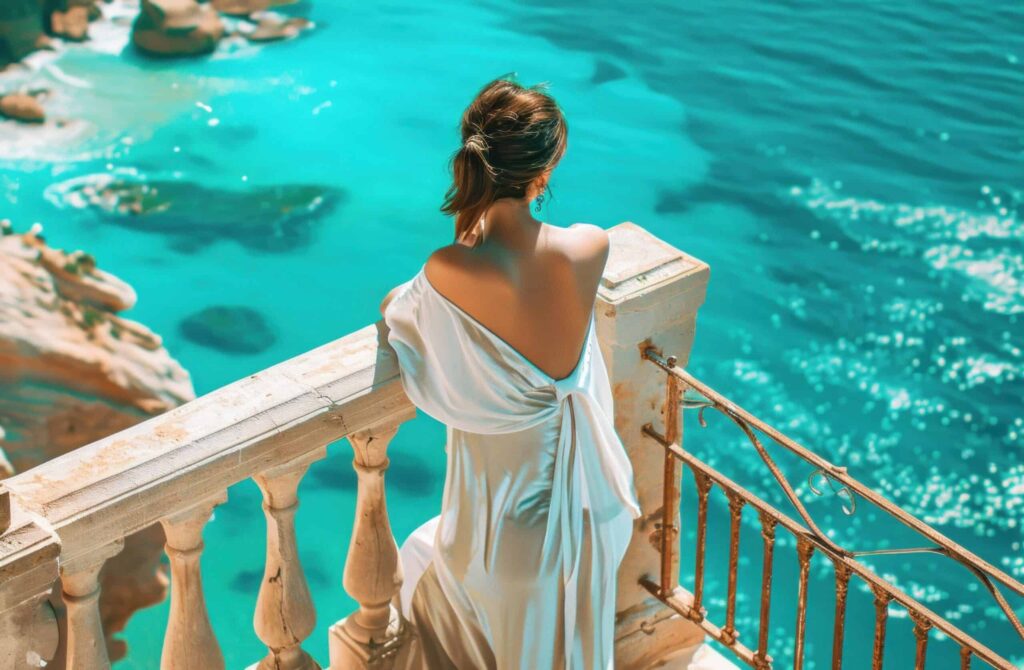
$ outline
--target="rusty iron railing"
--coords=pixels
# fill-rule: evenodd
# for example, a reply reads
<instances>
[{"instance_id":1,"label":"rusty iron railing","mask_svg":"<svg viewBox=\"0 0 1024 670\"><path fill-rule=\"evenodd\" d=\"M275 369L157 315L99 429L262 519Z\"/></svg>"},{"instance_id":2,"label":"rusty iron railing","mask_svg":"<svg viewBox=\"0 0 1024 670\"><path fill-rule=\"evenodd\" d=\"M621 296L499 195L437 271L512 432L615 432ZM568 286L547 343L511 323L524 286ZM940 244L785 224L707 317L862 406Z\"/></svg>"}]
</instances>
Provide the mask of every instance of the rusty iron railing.
<instances>
[{"instance_id":1,"label":"rusty iron railing","mask_svg":"<svg viewBox=\"0 0 1024 670\"><path fill-rule=\"evenodd\" d=\"M813 554L818 551L833 564L835 575L835 603L831 668L839 670L843 667L843 647L850 580L856 574L874 594L875 620L871 670L882 669L889 605L895 603L906 609L913 624L916 670L924 670L931 628L943 633L959 646L960 669L970 669L973 657L999 670L1016 670L1012 663L877 574L857 557L886 554L934 553L946 556L966 568L986 587L1012 627L1024 640L1024 627L995 582L1023 596L1024 585L851 477L844 468L830 463L728 400L677 366L676 359L648 346L642 355L667 373L664 436L647 423L642 431L665 448L663 517L655 538L662 555L660 581L645 580L642 585L673 610L700 626L708 635L730 649L744 663L759 670L771 668L772 659L769 653L769 623L776 530L780 527L795 537L799 565L793 659L794 670L802 670L804 663L809 572ZM759 433L814 467L808 481L811 492L819 496L825 492L814 483L823 480L843 501L843 512L853 515L858 499L863 499L932 544L924 547L854 551L836 544L818 527L759 437ZM799 521L779 510L681 448L681 408L698 410L699 423L705 427L704 410L710 408L724 414L745 434L800 517ZM739 642L736 627L737 576L742 511L748 506L758 511L763 547L759 619L756 650ZM725 623L720 627L708 620L704 602L706 531L709 494L716 485L727 495L730 519L728 573ZM695 479L697 499L696 553L693 589L689 591L672 582L672 569L678 550L678 493L677 460L689 467ZM686 397L687 390L698 397Z\"/></svg>"}]
</instances>

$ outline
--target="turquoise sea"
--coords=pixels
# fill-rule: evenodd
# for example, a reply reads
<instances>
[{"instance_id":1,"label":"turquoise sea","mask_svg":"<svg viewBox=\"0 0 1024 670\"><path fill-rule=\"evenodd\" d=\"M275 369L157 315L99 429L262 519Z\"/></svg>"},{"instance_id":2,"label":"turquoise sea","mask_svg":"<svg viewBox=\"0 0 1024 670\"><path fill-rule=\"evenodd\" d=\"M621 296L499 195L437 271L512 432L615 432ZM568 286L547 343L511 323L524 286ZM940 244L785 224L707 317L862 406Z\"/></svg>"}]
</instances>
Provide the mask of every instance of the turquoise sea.
<instances>
[{"instance_id":1,"label":"turquoise sea","mask_svg":"<svg viewBox=\"0 0 1024 670\"><path fill-rule=\"evenodd\" d=\"M689 370L1006 571L1024 579L1024 193L1024 4L983 0L904 2L691 0L636 3L591 0L444 2L304 0L281 11L313 19L317 29L293 41L256 47L230 39L210 58L152 63L128 48L125 19L93 25L93 42L32 60L31 84L52 87L49 116L75 121L52 129L0 128L0 214L22 229L39 220L53 245L92 251L101 266L132 283L141 298L130 314L160 333L203 393L357 329L378 317L377 305L388 289L414 274L429 251L450 241L452 224L438 212L460 112L483 82L513 71L526 83L547 81L571 122L569 148L542 216L559 225L586 220L606 227L629 219L710 264L713 274ZM257 487L248 481L233 488L207 529L203 574L213 623L231 669L243 668L266 653L250 625L263 566L264 524ZM341 442L304 479L298 523L300 549L320 619L306 647L326 664L327 627L354 608L340 586L355 500L349 447ZM967 631L1024 665L1024 645L967 571L936 557L870 558L871 564ZM395 533L400 539L438 509L443 478L443 427L424 417L404 426L390 448L389 505ZM267 317L277 341L260 354L233 354L194 344L180 333L182 319L216 304L251 307ZM757 453L718 417L707 430L687 423L687 448L772 501L779 498ZM920 545L863 505L848 519L830 497L809 506L838 541L855 548ZM111 181L157 184L172 199L170 215L134 218L83 205L88 188ZM812 572L808 668L831 667L832 570L816 559ZM772 622L777 667L787 666L792 649L795 558L791 542L780 541ZM157 668L167 604L137 614L124 634L131 648L121 670ZM739 628L753 645L761 560L755 516L744 525ZM708 610L720 621L724 608L727 520L724 496L712 496ZM847 668L866 668L874 619L870 593L854 587L848 619ZM911 668L913 638L905 612L891 609L887 668ZM935 637L928 668L958 668L953 645ZM807 500L807 467L778 456ZM692 555L686 550L681 571L692 573ZM1024 598L1010 600L1024 616ZM694 518L689 498L682 519Z\"/></svg>"}]
</instances>

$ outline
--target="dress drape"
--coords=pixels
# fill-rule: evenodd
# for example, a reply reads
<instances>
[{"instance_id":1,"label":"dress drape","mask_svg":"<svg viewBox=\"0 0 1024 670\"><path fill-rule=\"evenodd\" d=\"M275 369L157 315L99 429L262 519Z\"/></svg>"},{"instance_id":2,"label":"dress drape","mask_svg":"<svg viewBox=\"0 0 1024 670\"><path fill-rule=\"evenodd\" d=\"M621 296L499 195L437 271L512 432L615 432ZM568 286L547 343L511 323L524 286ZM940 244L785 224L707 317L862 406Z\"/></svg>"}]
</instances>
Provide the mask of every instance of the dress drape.
<instances>
[{"instance_id":1,"label":"dress drape","mask_svg":"<svg viewBox=\"0 0 1024 670\"><path fill-rule=\"evenodd\" d=\"M612 669L616 572L632 534L632 520L640 515L635 495L631 465L613 426L613 402L607 371L598 345L593 311L579 361L570 376L556 381L435 289L422 270L400 287L384 313L406 393L418 408L447 426L447 468L441 513L413 532L401 547L405 578L400 596L402 610L414 626L419 640L408 670L485 670Z\"/></svg>"}]
</instances>

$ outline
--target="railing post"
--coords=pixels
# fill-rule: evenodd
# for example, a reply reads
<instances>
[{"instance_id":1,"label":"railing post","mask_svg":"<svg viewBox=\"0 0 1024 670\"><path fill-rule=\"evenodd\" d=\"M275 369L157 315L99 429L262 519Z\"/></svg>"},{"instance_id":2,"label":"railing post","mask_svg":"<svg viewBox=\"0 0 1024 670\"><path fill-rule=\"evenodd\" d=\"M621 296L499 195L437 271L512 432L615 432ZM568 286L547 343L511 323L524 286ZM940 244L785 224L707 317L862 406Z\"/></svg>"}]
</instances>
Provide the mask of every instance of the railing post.
<instances>
[{"instance_id":1,"label":"railing post","mask_svg":"<svg viewBox=\"0 0 1024 670\"><path fill-rule=\"evenodd\" d=\"M123 539L97 547L84 554L73 557L61 565L61 581L67 619L67 670L102 670L111 668L98 604L100 593L99 574L106 560L123 550Z\"/></svg>"},{"instance_id":2,"label":"railing post","mask_svg":"<svg viewBox=\"0 0 1024 670\"><path fill-rule=\"evenodd\" d=\"M292 461L269 469L254 477L263 494L267 529L267 549L264 575L257 602L254 625L257 635L268 646L269 654L249 670L320 670L320 666L300 646L315 628L316 614L297 550L294 519L299 504L298 487L310 464L326 455L325 446Z\"/></svg>"},{"instance_id":3,"label":"railing post","mask_svg":"<svg viewBox=\"0 0 1024 670\"><path fill-rule=\"evenodd\" d=\"M703 640L701 628L665 607L639 584L644 577L658 584L661 574L661 560L656 531L663 505L664 449L641 433L643 425L651 422L662 434L665 429L665 411L678 412L680 407L665 407L665 373L640 355L647 344L658 348L666 356L675 356L681 367L687 362L693 342L697 310L704 301L709 273L708 266L663 242L635 224L624 223L610 229L611 253L597 296L597 325L601 348L611 379L615 408L615 425L633 466L642 517L635 521L633 540L619 569L618 580L616 649L616 667L625 670L647 668L692 648ZM678 556L672 560L670 580L678 584ZM678 492L679 473L673 475Z\"/></svg>"},{"instance_id":4,"label":"railing post","mask_svg":"<svg viewBox=\"0 0 1024 670\"><path fill-rule=\"evenodd\" d=\"M17 506L0 482L0 668L45 667L57 653L59 630L52 605L47 600L58 577L58 558L61 544L55 534L45 529Z\"/></svg>"},{"instance_id":5,"label":"railing post","mask_svg":"<svg viewBox=\"0 0 1024 670\"><path fill-rule=\"evenodd\" d=\"M161 670L224 670L225 663L209 620L203 592L200 568L200 559L203 551L202 530L212 516L213 508L226 501L226 491L161 520L166 536L165 550L170 561L171 571L171 605L161 658Z\"/></svg>"},{"instance_id":6,"label":"railing post","mask_svg":"<svg viewBox=\"0 0 1024 670\"><path fill-rule=\"evenodd\" d=\"M336 624L330 630L330 670L353 670L370 667L385 669L391 666L397 653L408 637L406 625L400 614L392 605L392 599L399 591L403 577L397 546L391 532L386 505L384 474L388 466L387 447L399 427L394 424L388 424L355 433L349 436L355 455L353 464L358 476L358 486L355 521L345 567L343 582L346 592L359 603L359 610Z\"/></svg>"}]
</instances>

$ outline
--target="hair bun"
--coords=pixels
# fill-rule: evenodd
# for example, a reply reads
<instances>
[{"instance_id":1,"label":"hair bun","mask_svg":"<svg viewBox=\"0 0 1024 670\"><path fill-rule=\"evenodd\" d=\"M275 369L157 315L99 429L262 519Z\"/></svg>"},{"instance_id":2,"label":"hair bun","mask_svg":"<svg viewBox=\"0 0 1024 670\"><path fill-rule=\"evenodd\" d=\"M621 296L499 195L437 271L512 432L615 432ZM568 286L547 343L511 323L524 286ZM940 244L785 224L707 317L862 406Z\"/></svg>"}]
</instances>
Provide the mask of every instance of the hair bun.
<instances>
[{"instance_id":1,"label":"hair bun","mask_svg":"<svg viewBox=\"0 0 1024 670\"><path fill-rule=\"evenodd\" d=\"M495 201L501 198L525 198L532 183L555 167L565 151L567 136L567 127L563 114L552 97L537 87L526 88L512 80L503 77L484 86L464 112L460 123L461 145L451 158L452 181L440 210L455 217L456 239L476 225Z\"/></svg>"},{"instance_id":2,"label":"hair bun","mask_svg":"<svg viewBox=\"0 0 1024 670\"><path fill-rule=\"evenodd\" d=\"M474 133L467 137L464 141L463 145L465 149L472 150L481 153L487 151L488 146L483 135L479 133Z\"/></svg>"}]
</instances>

